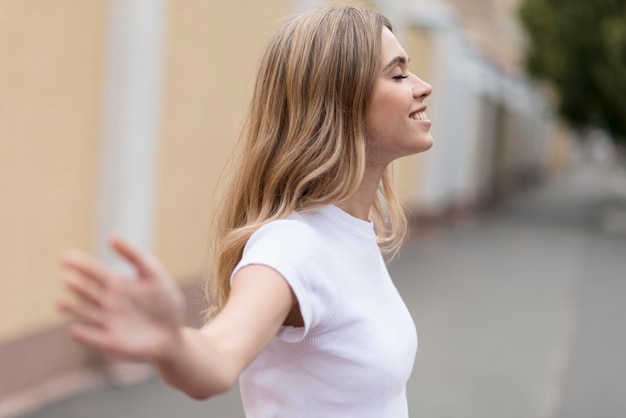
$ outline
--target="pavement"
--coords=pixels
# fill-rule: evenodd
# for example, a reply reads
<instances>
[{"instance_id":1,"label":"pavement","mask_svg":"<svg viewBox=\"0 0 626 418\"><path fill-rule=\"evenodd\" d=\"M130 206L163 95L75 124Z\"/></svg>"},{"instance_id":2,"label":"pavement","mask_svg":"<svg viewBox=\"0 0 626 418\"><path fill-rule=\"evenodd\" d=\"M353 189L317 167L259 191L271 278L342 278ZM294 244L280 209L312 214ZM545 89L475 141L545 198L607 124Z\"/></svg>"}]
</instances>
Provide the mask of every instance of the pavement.
<instances>
[{"instance_id":1,"label":"pavement","mask_svg":"<svg viewBox=\"0 0 626 418\"><path fill-rule=\"evenodd\" d=\"M607 170L587 167L573 170L540 186L523 192L481 217L411 238L390 266L390 271L415 320L419 336L419 346L414 370L407 389L411 417L446 418L626 418L626 227L626 210L615 204ZM236 387L225 395L199 403L169 388L153 376L131 385L105 385L23 414L19 418L97 418L244 417Z\"/></svg>"}]
</instances>

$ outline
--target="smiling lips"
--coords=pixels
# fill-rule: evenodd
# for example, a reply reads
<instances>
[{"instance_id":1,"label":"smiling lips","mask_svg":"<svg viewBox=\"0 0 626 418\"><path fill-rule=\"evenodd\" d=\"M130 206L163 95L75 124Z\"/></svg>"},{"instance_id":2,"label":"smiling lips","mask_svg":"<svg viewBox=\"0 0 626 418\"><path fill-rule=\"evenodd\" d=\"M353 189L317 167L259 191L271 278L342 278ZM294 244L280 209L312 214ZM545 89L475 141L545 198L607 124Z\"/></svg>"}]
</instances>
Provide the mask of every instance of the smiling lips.
<instances>
[{"instance_id":1,"label":"smiling lips","mask_svg":"<svg viewBox=\"0 0 626 418\"><path fill-rule=\"evenodd\" d=\"M426 113L422 111L420 112L415 112L409 115L410 118L414 120L427 120L428 118Z\"/></svg>"}]
</instances>

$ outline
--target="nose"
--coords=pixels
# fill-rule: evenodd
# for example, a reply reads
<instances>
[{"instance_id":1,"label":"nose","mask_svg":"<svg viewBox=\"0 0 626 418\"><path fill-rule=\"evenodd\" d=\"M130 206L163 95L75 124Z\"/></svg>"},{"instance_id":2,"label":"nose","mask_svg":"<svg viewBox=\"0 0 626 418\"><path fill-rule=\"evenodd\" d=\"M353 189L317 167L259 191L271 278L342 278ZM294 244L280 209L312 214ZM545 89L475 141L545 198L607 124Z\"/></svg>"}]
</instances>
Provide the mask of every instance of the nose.
<instances>
[{"instance_id":1,"label":"nose","mask_svg":"<svg viewBox=\"0 0 626 418\"><path fill-rule=\"evenodd\" d=\"M413 89L413 95L415 98L419 98L423 99L429 96L432 92L432 86L418 77L416 77L417 81L416 85Z\"/></svg>"}]
</instances>

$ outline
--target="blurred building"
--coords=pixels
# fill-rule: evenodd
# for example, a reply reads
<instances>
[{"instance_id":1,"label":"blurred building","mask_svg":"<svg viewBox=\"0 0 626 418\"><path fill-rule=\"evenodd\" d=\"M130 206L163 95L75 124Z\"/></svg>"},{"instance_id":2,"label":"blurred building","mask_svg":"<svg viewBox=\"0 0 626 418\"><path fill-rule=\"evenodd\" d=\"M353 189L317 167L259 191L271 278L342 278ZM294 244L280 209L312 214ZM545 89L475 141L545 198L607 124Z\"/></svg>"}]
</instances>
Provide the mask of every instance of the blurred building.
<instances>
[{"instance_id":1,"label":"blurred building","mask_svg":"<svg viewBox=\"0 0 626 418\"><path fill-rule=\"evenodd\" d=\"M63 321L54 311L55 301L62 296L57 258L64 247L79 248L116 264L106 248L106 236L117 230L137 243L155 252L184 287L192 287L202 276L213 192L246 113L258 59L266 41L284 16L328 2L311 0L223 1L110 0L38 2L10 0L0 3L0 119L0 230L3 236L0 265L0 414L18 408L24 392L55 395L83 381L66 377L107 367L105 359L72 344L63 333ZM521 71L522 36L515 22L516 0L379 1L367 5L385 12L397 27L398 36L412 58L412 71L435 86L428 109L436 144L430 152L404 159L397 164L397 185L403 200L416 220L431 219L446 213L469 212L516 189L517 184L558 171L567 162L567 130L556 123L553 109L538 89Z\"/></svg>"},{"instance_id":2,"label":"blurred building","mask_svg":"<svg viewBox=\"0 0 626 418\"><path fill-rule=\"evenodd\" d=\"M442 0L447 4L453 7L457 14L460 26L463 30L468 41L480 49L485 55L494 60L504 69L518 73L522 73L525 42L525 37L520 23L516 17L522 0Z\"/></svg>"},{"instance_id":3,"label":"blurred building","mask_svg":"<svg viewBox=\"0 0 626 418\"><path fill-rule=\"evenodd\" d=\"M524 39L516 19L517 2L510 0L477 0L459 1L414 0L396 9L394 21L401 24L400 37L412 59L413 71L432 84L434 89L429 105L428 114L434 122L432 130L436 142L429 152L399 161L398 187L404 194L404 199L418 221L470 213L501 199L518 187L559 171L566 165L569 140L568 130L556 121L552 103L534 81L526 77L522 70Z\"/></svg>"}]
</instances>

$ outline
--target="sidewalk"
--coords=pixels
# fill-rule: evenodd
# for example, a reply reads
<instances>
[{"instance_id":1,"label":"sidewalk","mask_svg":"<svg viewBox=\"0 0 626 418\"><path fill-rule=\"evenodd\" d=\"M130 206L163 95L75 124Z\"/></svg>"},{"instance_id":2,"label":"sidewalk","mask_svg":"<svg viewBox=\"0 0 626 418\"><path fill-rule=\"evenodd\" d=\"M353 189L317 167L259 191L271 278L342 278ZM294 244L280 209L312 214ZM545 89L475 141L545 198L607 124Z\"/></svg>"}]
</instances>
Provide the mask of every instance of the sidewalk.
<instances>
[{"instance_id":1,"label":"sidewalk","mask_svg":"<svg viewBox=\"0 0 626 418\"><path fill-rule=\"evenodd\" d=\"M515 198L468 230L447 233L428 245L418 241L405 249L404 256L391 270L402 279L400 287L416 320L421 342L409 396L413 417L512 418L626 417L626 403L622 393L626 383L626 331L623 320L626 315L626 236L606 235L599 227L606 199L606 181L598 171L586 170L577 172Z\"/></svg>"},{"instance_id":2,"label":"sidewalk","mask_svg":"<svg viewBox=\"0 0 626 418\"><path fill-rule=\"evenodd\" d=\"M521 195L462 230L441 230L436 235L412 238L389 268L414 318L418 329L419 345L414 372L408 387L409 406L412 417L439 418L617 418L626 416L626 399L622 396L626 383L626 325L626 235L605 233L600 227L606 194L605 181L597 170L581 170ZM227 395L203 402L194 401L170 389L154 377L139 384L121 388L107 387L84 393L25 415L20 418L79 418L244 417L236 388Z\"/></svg>"}]
</instances>

